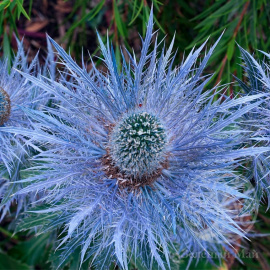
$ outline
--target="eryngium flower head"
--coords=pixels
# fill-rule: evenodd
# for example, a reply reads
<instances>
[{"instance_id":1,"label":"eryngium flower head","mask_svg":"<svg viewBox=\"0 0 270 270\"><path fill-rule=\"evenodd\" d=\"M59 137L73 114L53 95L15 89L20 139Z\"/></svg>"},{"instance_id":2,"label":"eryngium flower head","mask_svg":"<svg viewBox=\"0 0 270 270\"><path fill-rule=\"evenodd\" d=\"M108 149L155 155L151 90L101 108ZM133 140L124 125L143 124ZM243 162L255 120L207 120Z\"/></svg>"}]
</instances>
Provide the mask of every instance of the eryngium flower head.
<instances>
[{"instance_id":1,"label":"eryngium flower head","mask_svg":"<svg viewBox=\"0 0 270 270\"><path fill-rule=\"evenodd\" d=\"M2 130L0 132L0 212L1 210L0 221L9 210L11 202L18 202L17 213L26 205L25 196L12 196L17 190L21 188L21 185L16 186L10 183L21 179L21 169L26 167L28 162L29 157L33 154L29 146L25 146L25 137L18 135L18 136L5 132L6 129L22 127L28 127L32 124L20 108L20 106L36 109L43 104L47 103L48 99L48 94L43 91L38 87L28 81L18 73L16 69L20 70L26 73L35 73L37 76L39 73L46 74L48 69L54 77L54 64L51 59L53 56L52 49L48 46L48 55L45 66L41 69L37 64L37 55L29 66L26 55L23 48L23 41L17 41L18 49L9 72L8 59L0 60L0 126Z\"/></svg>"},{"instance_id":2,"label":"eryngium flower head","mask_svg":"<svg viewBox=\"0 0 270 270\"><path fill-rule=\"evenodd\" d=\"M246 125L246 129L250 129L252 132L249 143L254 145L269 146L270 138L270 86L269 65L265 62L260 63L255 60L254 57L245 50L239 46L242 55L243 63L243 68L245 72L246 78L245 82L237 78L238 83L243 89L246 96L260 93L264 93L266 94L262 97L263 103L247 114L245 115L244 124ZM256 181L254 198L257 200L258 207L265 193L267 195L268 201L268 209L270 206L270 164L269 160L270 152L265 152L253 158L253 167L254 169L249 176ZM269 54L262 52L266 56L266 60L270 58Z\"/></svg>"},{"instance_id":3,"label":"eryngium flower head","mask_svg":"<svg viewBox=\"0 0 270 270\"><path fill-rule=\"evenodd\" d=\"M170 268L170 254L176 250L181 254L185 254L184 246L191 251L222 251L222 247L232 252L228 238L231 233L240 237L245 235L235 220L238 215L228 205L247 196L239 191L246 183L236 169L247 156L258 154L265 150L260 148L240 146L247 133L246 130L235 129L241 116L260 104L259 95L234 99L218 97L218 89L202 92L212 76L203 76L202 72L216 45L212 47L197 67L196 61L205 44L190 53L179 67L173 68L172 43L166 53L163 48L158 59L158 46L155 38L153 51L149 50L152 38L153 14L151 13L139 62L131 54L128 63L123 56L122 71L118 71L113 49L104 45L99 37L100 45L107 70L106 74L97 70L94 64L92 70L89 74L84 67L80 68L58 44L52 41L72 79L58 82L37 78L24 74L25 77L41 87L59 101L59 109L47 107L43 113L28 109L24 110L33 120L34 130L24 129L10 129L11 132L27 135L30 141L44 144L41 153L35 157L37 173L20 182L29 185L17 193L21 194L45 190L47 195L41 199L52 206L37 212L46 216L34 220L41 220L40 228L46 231L55 227L66 228L66 236L62 241L62 263L71 255L75 249L81 248L81 261L88 258L97 265L98 269L109 268L111 262L116 262L124 269L128 269L130 260L141 261L148 270L156 263L161 269ZM204 239L203 234L207 228L209 239Z\"/></svg>"},{"instance_id":4,"label":"eryngium flower head","mask_svg":"<svg viewBox=\"0 0 270 270\"><path fill-rule=\"evenodd\" d=\"M11 109L11 104L9 96L6 91L2 88L0 86L0 126L2 126L8 119L10 115Z\"/></svg>"},{"instance_id":5,"label":"eryngium flower head","mask_svg":"<svg viewBox=\"0 0 270 270\"><path fill-rule=\"evenodd\" d=\"M161 163L165 161L166 135L166 131L158 118L146 112L139 111L123 117L112 129L108 151L108 153L112 160L112 164L118 168L120 172L127 176L141 179L144 176L150 175L161 167Z\"/></svg>"}]
</instances>

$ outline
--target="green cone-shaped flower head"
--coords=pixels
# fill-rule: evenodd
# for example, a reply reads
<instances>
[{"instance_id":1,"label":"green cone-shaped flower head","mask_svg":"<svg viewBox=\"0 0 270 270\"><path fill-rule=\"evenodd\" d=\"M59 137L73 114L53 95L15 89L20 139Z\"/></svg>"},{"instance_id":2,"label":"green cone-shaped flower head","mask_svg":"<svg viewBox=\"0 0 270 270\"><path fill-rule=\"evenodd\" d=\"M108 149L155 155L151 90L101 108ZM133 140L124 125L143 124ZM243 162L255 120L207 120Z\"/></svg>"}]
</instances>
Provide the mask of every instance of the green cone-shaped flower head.
<instances>
[{"instance_id":1,"label":"green cone-shaped flower head","mask_svg":"<svg viewBox=\"0 0 270 270\"><path fill-rule=\"evenodd\" d=\"M136 177L140 177L151 174L160 167L165 158L165 153L167 138L165 128L157 117L147 112L136 112L138 113L133 113L124 118L113 128L111 137L110 154L113 162L118 167L120 171L128 176Z\"/></svg>"},{"instance_id":2,"label":"green cone-shaped flower head","mask_svg":"<svg viewBox=\"0 0 270 270\"><path fill-rule=\"evenodd\" d=\"M10 115L11 107L9 95L6 92L1 86L0 89L0 126L2 126L8 119Z\"/></svg>"}]
</instances>

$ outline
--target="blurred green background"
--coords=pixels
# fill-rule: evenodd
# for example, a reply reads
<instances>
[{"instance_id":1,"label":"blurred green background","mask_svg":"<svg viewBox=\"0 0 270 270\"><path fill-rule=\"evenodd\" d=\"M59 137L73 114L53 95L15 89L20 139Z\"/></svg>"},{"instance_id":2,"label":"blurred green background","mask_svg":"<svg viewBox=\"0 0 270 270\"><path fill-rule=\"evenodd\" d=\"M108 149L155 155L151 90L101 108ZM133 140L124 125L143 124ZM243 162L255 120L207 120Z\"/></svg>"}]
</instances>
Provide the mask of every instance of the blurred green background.
<instances>
[{"instance_id":1,"label":"blurred green background","mask_svg":"<svg viewBox=\"0 0 270 270\"><path fill-rule=\"evenodd\" d=\"M133 48L136 54L140 55L141 41L138 32L144 37L150 9L153 4L155 23L155 29L159 29L159 39L164 41L167 47L175 34L175 42L174 49L178 51L175 63L180 63L184 55L187 55L193 46L198 46L210 36L208 46L212 45L225 29L225 32L207 68L207 72L216 72L210 84L235 82L233 75L242 78L241 58L237 43L245 49L255 54L257 58L261 57L257 50L270 51L270 0L264 0L167 0L163 1L131 0L35 0L1 0L0 5L0 57L7 57L10 65L16 46L16 38L24 38L24 44L30 62L38 51L41 65L46 54L46 33L68 50L78 63L84 60L90 70L89 54L99 55L97 43L96 29L105 40L107 33L115 49L118 62L120 58L120 47ZM0 269L56 269L56 261L57 255L51 250L50 239L51 235L42 235L34 238L32 233L20 233L13 235L14 217L11 213L0 225ZM270 269L270 236L253 238L251 243L247 242L241 243L247 248L238 251L244 265L233 258L229 257L227 262L223 264L222 269ZM270 232L270 214L263 205L258 216L258 221L254 226L254 232L264 234ZM79 252L74 252L73 258L66 264L65 269L77 269ZM216 269L216 267L207 265L202 260L197 266L192 264L191 269ZM234 95L239 92L238 86L232 84L228 87L227 94ZM173 266L177 269L185 268L185 260ZM82 60L82 49L85 56ZM116 265L110 269L118 269ZM131 269L135 269L131 262Z\"/></svg>"}]
</instances>

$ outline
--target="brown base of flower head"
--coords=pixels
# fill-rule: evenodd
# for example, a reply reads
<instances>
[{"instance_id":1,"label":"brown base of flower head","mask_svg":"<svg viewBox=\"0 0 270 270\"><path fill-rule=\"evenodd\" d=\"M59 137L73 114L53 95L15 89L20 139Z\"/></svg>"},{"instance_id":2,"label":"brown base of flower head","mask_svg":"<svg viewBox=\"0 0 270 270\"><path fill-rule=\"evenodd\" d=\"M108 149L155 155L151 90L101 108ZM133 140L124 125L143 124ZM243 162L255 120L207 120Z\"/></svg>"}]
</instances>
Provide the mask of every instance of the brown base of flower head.
<instances>
[{"instance_id":1,"label":"brown base of flower head","mask_svg":"<svg viewBox=\"0 0 270 270\"><path fill-rule=\"evenodd\" d=\"M152 186L152 185L156 180L156 179L160 177L163 169L167 169L168 167L168 161L167 159L163 162L160 164L160 168L159 168L154 172L148 175L144 175L141 177L135 178L137 177L131 176L125 175L125 174L121 172L119 168L115 166L109 153L107 151L107 154L103 156L102 161L103 167L107 177L111 179L117 179L117 183L120 189L126 189L129 191L138 191L140 187L147 186Z\"/></svg>"},{"instance_id":2,"label":"brown base of flower head","mask_svg":"<svg viewBox=\"0 0 270 270\"><path fill-rule=\"evenodd\" d=\"M10 98L6 91L1 87L0 88L0 126L2 126L9 118L11 111L11 105Z\"/></svg>"}]
</instances>

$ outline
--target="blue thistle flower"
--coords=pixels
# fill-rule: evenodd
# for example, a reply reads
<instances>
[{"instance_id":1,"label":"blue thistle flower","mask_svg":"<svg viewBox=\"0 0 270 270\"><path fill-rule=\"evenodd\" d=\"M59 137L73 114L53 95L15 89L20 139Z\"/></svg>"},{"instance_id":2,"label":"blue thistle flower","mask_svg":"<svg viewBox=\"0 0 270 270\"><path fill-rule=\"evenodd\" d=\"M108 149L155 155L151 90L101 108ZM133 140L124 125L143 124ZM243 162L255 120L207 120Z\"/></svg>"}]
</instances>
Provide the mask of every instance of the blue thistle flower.
<instances>
[{"instance_id":1,"label":"blue thistle flower","mask_svg":"<svg viewBox=\"0 0 270 270\"><path fill-rule=\"evenodd\" d=\"M48 58L45 65L42 69L37 66L37 55L29 66L27 62L27 56L24 52L23 45L23 41L17 41L18 47L18 51L13 61L10 74L8 70L7 60L0 61L0 127L2 127L2 131L0 131L0 200L0 211L2 211L1 220L9 210L11 203L17 201L17 214L24 208L26 208L29 201L24 195L11 197L23 185L15 185L14 182L21 178L21 169L26 168L29 162L29 157L33 155L35 147L31 148L30 144L26 145L26 138L20 135L16 136L5 132L5 129L14 127L18 128L22 127L29 128L32 123L20 108L20 106L37 109L43 104L48 103L48 94L35 85L32 84L20 75L16 70L16 68L28 74L33 73L37 75L40 73L45 74L46 70L50 68L51 73L55 69L55 65L52 61L52 50L49 46ZM35 195L33 195L30 201L34 200Z\"/></svg>"},{"instance_id":2,"label":"blue thistle flower","mask_svg":"<svg viewBox=\"0 0 270 270\"><path fill-rule=\"evenodd\" d=\"M245 50L239 46L242 55L243 63L243 67L246 77L246 82L236 78L245 95L249 95L261 93L266 94L262 98L262 103L251 112L245 115L245 122L246 128L251 130L253 134L249 137L252 139L248 142L251 144L256 144L262 146L269 146L270 136L270 125L269 112L270 108L269 103L270 85L269 68L268 64L264 62L260 63L254 59L254 57ZM256 184L254 197L256 198L258 207L263 197L265 193L268 200L268 209L270 206L270 165L269 160L270 152L265 152L255 157L252 159L254 169L250 175L250 178L254 179ZM269 54L262 52L268 60L270 58Z\"/></svg>"},{"instance_id":3,"label":"blue thistle flower","mask_svg":"<svg viewBox=\"0 0 270 270\"><path fill-rule=\"evenodd\" d=\"M45 215L38 227L42 232L55 228L65 228L65 235L60 244L62 252L62 262L69 258L75 249L81 248L81 262L89 258L100 269L108 269L111 262L116 262L122 269L128 269L129 260L141 261L148 270L156 263L160 269L170 268L170 254L176 251L183 256L188 252L215 252L221 255L223 247L233 254L233 238L246 236L237 220L240 213L230 208L231 203L239 203L240 199L248 200L248 193L242 191L248 182L238 171L239 167L243 168L246 158L260 154L270 148L242 145L250 131L238 128L241 117L262 103L260 94L234 99L218 97L220 88L203 91L211 76L201 75L218 41L211 48L199 65L195 64L206 43L191 52L179 67L173 68L172 43L167 51L163 48L158 59L158 44L155 38L153 51L149 50L153 36L153 16L151 12L139 62L131 54L128 63L123 56L122 70L119 75L113 48L104 45L99 35L100 46L107 69L106 73L97 70L92 60L93 68L89 74L84 67L80 68L57 43L51 40L72 79L68 82L63 76L58 82L41 77L36 78L24 72L25 78L42 88L57 101L56 108L44 107L42 112L27 108L22 109L33 120L32 128L11 128L4 131L27 136L31 143L41 145L39 154L34 157L36 165L30 169L36 173L20 181L27 186L16 193L17 195L43 191L45 195L41 199L48 207L42 210L31 209L40 215ZM37 218L35 224L26 226L37 229Z\"/></svg>"}]
</instances>

